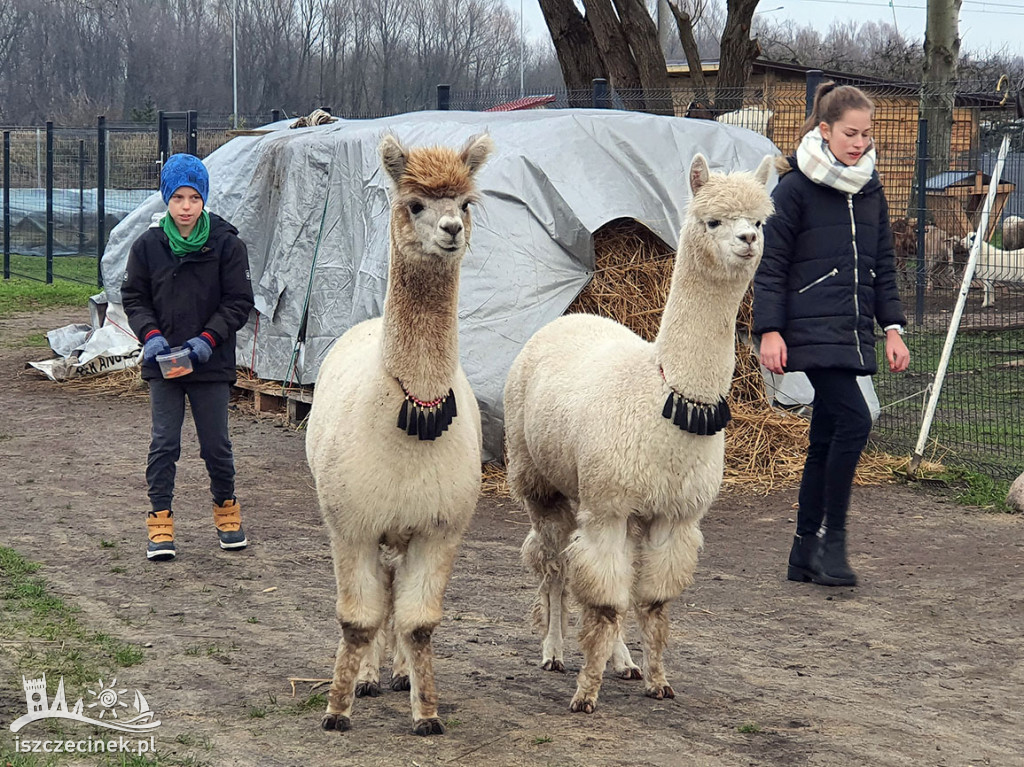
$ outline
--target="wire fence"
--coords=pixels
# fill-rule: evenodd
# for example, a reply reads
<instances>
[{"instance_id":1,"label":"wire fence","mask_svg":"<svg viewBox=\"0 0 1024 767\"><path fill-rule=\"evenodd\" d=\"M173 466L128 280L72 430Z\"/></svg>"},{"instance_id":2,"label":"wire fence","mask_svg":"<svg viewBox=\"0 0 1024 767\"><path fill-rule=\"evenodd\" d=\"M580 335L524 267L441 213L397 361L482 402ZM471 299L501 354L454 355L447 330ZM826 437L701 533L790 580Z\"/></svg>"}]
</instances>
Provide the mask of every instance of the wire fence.
<instances>
[{"instance_id":1,"label":"wire fence","mask_svg":"<svg viewBox=\"0 0 1024 767\"><path fill-rule=\"evenodd\" d=\"M882 410L873 439L891 452L912 452L961 285L971 234L978 227L982 204L993 182L998 188L978 272L970 289L925 456L1011 480L1024 469L1024 421L1021 410L1024 363L1024 219L1024 165L1024 117L996 94L955 93L949 157L941 163L928 154L920 117L921 86L855 81L875 100L874 133L879 169L889 199L900 288L910 322L905 339L912 353L911 371L901 375L888 375L881 342L878 346L880 374L874 379ZM98 261L111 228L159 186L160 132L156 126L106 126L101 117L96 130L48 127L3 129L3 275L48 281L63 279L98 285ZM493 111L581 108L632 109L731 123L766 135L787 155L795 148L815 83L807 82L765 84L731 92L708 92L684 86L663 92L616 91L598 80L590 90L502 91L456 91L439 85L436 102L423 108ZM169 131L167 149L171 152L191 150L202 158L235 136L227 116L202 116L186 131ZM1007 133L1013 145L1000 179L991 179L997 146ZM288 114L243 117L242 125L256 127ZM349 120L383 115L345 115Z\"/></svg>"}]
</instances>

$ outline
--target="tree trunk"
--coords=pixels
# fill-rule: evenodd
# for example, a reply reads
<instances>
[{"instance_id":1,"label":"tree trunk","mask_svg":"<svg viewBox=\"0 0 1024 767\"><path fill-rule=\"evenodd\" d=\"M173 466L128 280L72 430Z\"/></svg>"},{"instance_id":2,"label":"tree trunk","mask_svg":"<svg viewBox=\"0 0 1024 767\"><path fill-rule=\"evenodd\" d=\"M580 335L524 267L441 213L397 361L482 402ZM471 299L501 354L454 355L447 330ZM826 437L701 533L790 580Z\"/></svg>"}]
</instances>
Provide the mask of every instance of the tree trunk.
<instances>
[{"instance_id":1,"label":"tree trunk","mask_svg":"<svg viewBox=\"0 0 1024 767\"><path fill-rule=\"evenodd\" d=\"M716 85L715 112L720 113L736 110L743 106L743 90L747 83L753 63L759 52L758 41L750 39L751 22L758 0L727 0L727 18L721 41L721 53L719 71Z\"/></svg>"},{"instance_id":2,"label":"tree trunk","mask_svg":"<svg viewBox=\"0 0 1024 767\"><path fill-rule=\"evenodd\" d=\"M700 117L714 116L710 111L712 103L706 80L703 73L700 53L693 32L692 19L688 11L678 6L674 2L669 2L669 7L676 21L679 37L688 64L690 80L693 84L694 94L690 107L701 112Z\"/></svg>"},{"instance_id":3,"label":"tree trunk","mask_svg":"<svg viewBox=\"0 0 1024 767\"><path fill-rule=\"evenodd\" d=\"M958 16L962 0L928 0L926 32L924 50L925 55L921 104L921 116L928 120L928 131L929 175L947 170L949 165L953 110L960 42L958 34Z\"/></svg>"},{"instance_id":4,"label":"tree trunk","mask_svg":"<svg viewBox=\"0 0 1024 767\"><path fill-rule=\"evenodd\" d=\"M669 86L666 61L660 44L657 26L647 10L643 0L613 0L621 23L621 28L636 65L644 93L647 111L657 114L674 115L673 101Z\"/></svg>"},{"instance_id":5,"label":"tree trunk","mask_svg":"<svg viewBox=\"0 0 1024 767\"><path fill-rule=\"evenodd\" d=\"M638 69L631 53L629 44L610 0L583 0L586 11L586 20L589 24L607 69L610 84L622 93L624 100L633 108L643 108L641 95L642 83Z\"/></svg>"},{"instance_id":6,"label":"tree trunk","mask_svg":"<svg viewBox=\"0 0 1024 767\"><path fill-rule=\"evenodd\" d=\"M607 78L608 74L594 35L588 22L578 11L573 0L538 0L553 42L565 85L570 92L570 102L582 99L582 103L572 103L573 106L586 106L590 104L589 92L594 78ZM584 97L580 94L585 91L589 94Z\"/></svg>"}]
</instances>

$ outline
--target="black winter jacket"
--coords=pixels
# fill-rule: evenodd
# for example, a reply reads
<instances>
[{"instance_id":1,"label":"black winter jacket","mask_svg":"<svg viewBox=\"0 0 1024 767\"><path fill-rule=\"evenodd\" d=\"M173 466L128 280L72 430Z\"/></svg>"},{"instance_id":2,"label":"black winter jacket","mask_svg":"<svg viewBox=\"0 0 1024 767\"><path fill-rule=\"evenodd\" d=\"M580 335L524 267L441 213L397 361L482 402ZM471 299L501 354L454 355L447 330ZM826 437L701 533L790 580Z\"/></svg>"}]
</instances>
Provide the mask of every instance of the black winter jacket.
<instances>
[{"instance_id":1,"label":"black winter jacket","mask_svg":"<svg viewBox=\"0 0 1024 767\"><path fill-rule=\"evenodd\" d=\"M219 216L210 213L210 233L207 242L200 251L179 257L171 251L167 236L159 226L151 227L134 242L131 249L121 291L123 305L133 332L141 341L153 330L160 330L172 348L206 331L215 340L213 354L205 364L195 364L193 373L181 381L236 381L235 343L237 330L244 326L254 305L246 246L237 236L237 229ZM156 362L142 365L142 377L147 380L162 377Z\"/></svg>"},{"instance_id":2,"label":"black winter jacket","mask_svg":"<svg viewBox=\"0 0 1024 767\"><path fill-rule=\"evenodd\" d=\"M766 221L764 254L754 280L753 331L757 336L774 330L781 333L787 345L787 371L837 367L868 375L876 372L875 319L881 327L906 323L897 289L892 238L884 190L876 173L857 194L849 195L811 181L798 169L795 158L789 158L790 173L781 168L782 175L773 193L776 213Z\"/></svg>"}]
</instances>

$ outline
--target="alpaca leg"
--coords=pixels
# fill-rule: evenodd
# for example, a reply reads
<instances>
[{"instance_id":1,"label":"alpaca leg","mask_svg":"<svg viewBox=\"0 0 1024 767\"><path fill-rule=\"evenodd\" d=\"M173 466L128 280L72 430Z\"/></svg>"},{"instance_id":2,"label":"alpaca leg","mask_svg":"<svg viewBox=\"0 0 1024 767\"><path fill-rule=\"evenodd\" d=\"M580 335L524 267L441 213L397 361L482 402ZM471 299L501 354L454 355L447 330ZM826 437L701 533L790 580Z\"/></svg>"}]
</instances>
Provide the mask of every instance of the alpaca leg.
<instances>
[{"instance_id":1,"label":"alpaca leg","mask_svg":"<svg viewBox=\"0 0 1024 767\"><path fill-rule=\"evenodd\" d=\"M409 659L404 645L397 641L393 618L389 626L389 636L393 652L391 690L396 691L410 691L410 685Z\"/></svg>"},{"instance_id":2,"label":"alpaca leg","mask_svg":"<svg viewBox=\"0 0 1024 767\"><path fill-rule=\"evenodd\" d=\"M394 587L394 615L396 640L409 665L410 697L415 734L422 735L444 734L444 727L437 715L438 696L435 690L431 641L432 632L441 621L443 596L450 574L461 535L450 528L441 528L431 535L415 534L411 539L403 561L395 572Z\"/></svg>"},{"instance_id":3,"label":"alpaca leg","mask_svg":"<svg viewBox=\"0 0 1024 767\"><path fill-rule=\"evenodd\" d=\"M663 664L663 653L669 637L668 603L692 583L697 561L697 554L704 540L696 523L673 522L658 517L650 526L640 545L639 568L634 586L634 604L641 631L644 650L643 673L647 695L656 699L673 698L675 694L667 680Z\"/></svg>"},{"instance_id":4,"label":"alpaca leg","mask_svg":"<svg viewBox=\"0 0 1024 767\"><path fill-rule=\"evenodd\" d=\"M604 670L621 635L621 619L629 605L632 562L632 546L627 537L626 521L620 518L602 517L580 510L580 526L566 552L570 582L576 597L583 607L579 639L585 661L577 679L577 689L570 705L570 711L592 713L595 708Z\"/></svg>"},{"instance_id":5,"label":"alpaca leg","mask_svg":"<svg viewBox=\"0 0 1024 767\"><path fill-rule=\"evenodd\" d=\"M612 653L611 663L614 671L620 678L627 679L642 679L643 675L641 669L633 661L628 648L623 640L623 633L624 626L620 626L620 633Z\"/></svg>"},{"instance_id":6,"label":"alpaca leg","mask_svg":"<svg viewBox=\"0 0 1024 767\"><path fill-rule=\"evenodd\" d=\"M349 729L357 677L366 656L372 652L372 645L386 613L386 577L380 562L376 542L342 542L332 538L332 549L337 587L336 615L343 631L336 655L326 714L321 721L322 729L343 731Z\"/></svg>"},{"instance_id":7,"label":"alpaca leg","mask_svg":"<svg viewBox=\"0 0 1024 767\"><path fill-rule=\"evenodd\" d=\"M575 520L567 501L560 495L554 503L545 504L528 498L524 503L534 526L524 542L521 552L523 562L540 575L540 583L533 609L535 626L545 633L542 645L542 669L564 673L564 638L568 622L568 596L565 586L564 550L575 525Z\"/></svg>"},{"instance_id":8,"label":"alpaca leg","mask_svg":"<svg viewBox=\"0 0 1024 767\"><path fill-rule=\"evenodd\" d=\"M381 694L380 679L380 670L386 647L388 636L388 624L386 620L384 625L378 630L375 637L370 650L365 656L359 670L355 690L355 697L377 697Z\"/></svg>"}]
</instances>

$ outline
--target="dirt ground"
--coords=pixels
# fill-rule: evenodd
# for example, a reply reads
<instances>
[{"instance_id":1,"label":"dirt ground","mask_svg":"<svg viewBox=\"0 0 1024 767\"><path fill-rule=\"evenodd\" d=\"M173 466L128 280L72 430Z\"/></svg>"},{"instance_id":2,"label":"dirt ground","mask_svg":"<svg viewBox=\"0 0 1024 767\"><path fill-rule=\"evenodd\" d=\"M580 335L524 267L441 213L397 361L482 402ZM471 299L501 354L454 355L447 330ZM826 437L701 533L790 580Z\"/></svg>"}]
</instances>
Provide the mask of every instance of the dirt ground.
<instances>
[{"instance_id":1,"label":"dirt ground","mask_svg":"<svg viewBox=\"0 0 1024 767\"><path fill-rule=\"evenodd\" d=\"M540 640L526 619L535 584L519 563L518 548L528 528L524 515L506 498L482 497L448 589L444 621L435 633L437 683L448 734L427 740L412 735L407 692L356 701L350 733L321 732L319 710L302 707L312 684L299 682L295 698L288 679L329 677L338 635L328 540L316 508L303 452L303 433L240 408L232 417L239 496L251 545L245 552L222 553L215 544L204 472L190 428L179 469L176 508L180 557L172 563L148 563L143 554L148 406L146 397L79 396L22 368L41 350L14 346L16 339L88 317L65 309L0 322L0 543L44 565L40 572L58 593L81 607L87 625L146 647L144 663L120 671L121 684L142 690L162 722L155 735L160 764L289 766L328 765L512 765L881 766L1024 765L1024 599L1024 519L956 506L941 497L898 485L855 490L850 549L861 587L834 589L785 581L785 561L792 535L795 492L719 498L702 524L706 540L695 583L672 608L672 634L665 664L678 697L661 702L645 698L639 684L607 675L595 714L570 714L568 707L580 658L572 629L565 675L540 670ZM8 723L25 711L20 676L0 646L0 738L11 738ZM639 659L638 634L631 623L628 644Z\"/></svg>"}]
</instances>

